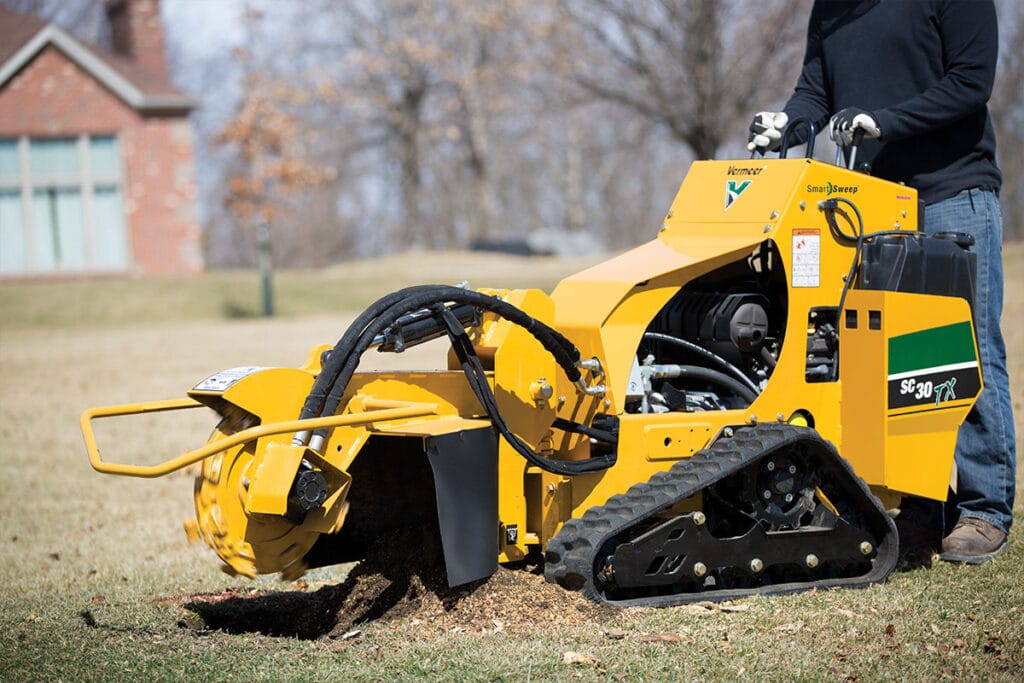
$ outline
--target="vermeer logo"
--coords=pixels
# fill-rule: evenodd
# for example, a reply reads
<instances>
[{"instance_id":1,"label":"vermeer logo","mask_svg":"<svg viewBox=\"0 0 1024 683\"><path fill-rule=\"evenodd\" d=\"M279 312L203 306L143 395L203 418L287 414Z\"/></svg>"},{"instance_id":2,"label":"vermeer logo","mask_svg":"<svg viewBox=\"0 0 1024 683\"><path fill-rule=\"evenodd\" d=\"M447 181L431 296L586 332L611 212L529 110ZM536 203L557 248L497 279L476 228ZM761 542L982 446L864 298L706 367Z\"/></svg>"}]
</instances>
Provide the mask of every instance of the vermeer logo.
<instances>
[{"instance_id":1,"label":"vermeer logo","mask_svg":"<svg viewBox=\"0 0 1024 683\"><path fill-rule=\"evenodd\" d=\"M727 175L734 176L755 176L760 174L767 166L753 167L739 167L730 165L727 171Z\"/></svg>"},{"instance_id":2,"label":"vermeer logo","mask_svg":"<svg viewBox=\"0 0 1024 683\"><path fill-rule=\"evenodd\" d=\"M726 193L724 210L727 210L751 184L752 180L735 181L737 180L727 180L726 185Z\"/></svg>"},{"instance_id":3,"label":"vermeer logo","mask_svg":"<svg viewBox=\"0 0 1024 683\"><path fill-rule=\"evenodd\" d=\"M830 196L834 194L855 194L859 191L859 186L844 186L834 185L831 181L827 181L825 185L818 185L808 184L805 190L809 193L822 193Z\"/></svg>"}]
</instances>

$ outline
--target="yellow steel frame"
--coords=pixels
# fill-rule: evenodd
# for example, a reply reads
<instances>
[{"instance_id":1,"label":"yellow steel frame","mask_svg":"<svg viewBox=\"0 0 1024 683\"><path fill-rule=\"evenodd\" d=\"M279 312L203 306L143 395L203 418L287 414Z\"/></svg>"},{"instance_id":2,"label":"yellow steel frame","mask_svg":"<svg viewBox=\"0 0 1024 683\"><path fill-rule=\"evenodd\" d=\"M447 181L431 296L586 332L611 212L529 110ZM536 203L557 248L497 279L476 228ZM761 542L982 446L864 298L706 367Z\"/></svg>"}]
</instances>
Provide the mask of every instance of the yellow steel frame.
<instances>
[{"instance_id":1,"label":"yellow steel frame","mask_svg":"<svg viewBox=\"0 0 1024 683\"><path fill-rule=\"evenodd\" d=\"M915 229L918 223L916 193L911 189L808 159L695 162L683 183L655 240L563 280L550 295L536 290L489 291L560 331L588 358L598 358L603 372L587 380L605 385L605 392L581 393L533 337L517 326L489 315L471 333L476 351L490 371L498 405L519 437L545 456L573 460L589 457L590 441L579 435L551 430L555 416L587 424L599 412L619 417L618 463L607 471L569 478L531 467L502 440L498 450L499 524L520 529L517 539L501 533L500 560L522 559L531 545L543 547L563 522L702 449L727 427L769 421L811 424L832 443L886 503L903 493L943 498L957 429L975 400L970 395L916 416L886 409L881 389L886 377L885 337L971 319L967 303L956 298L850 290L846 307L886 311L883 330L840 329L841 360L839 381L810 383L805 375L808 316L813 308L838 306L855 248L833 235L817 202L831 196L854 197L869 231ZM332 430L322 453L325 465L345 474L372 432L413 436L438 435L484 424L483 410L450 359L448 373L358 373L350 383L339 415L307 420L292 420L319 369L319 346L303 368L260 370L222 392L193 391L187 399L95 408L82 414L82 428L92 467L107 473L154 478L205 459L202 494L197 493L198 535L202 535L237 572L289 571L308 541L249 546L240 540L264 515L248 515L226 487L244 485L241 473L226 482L208 458L218 452L256 464L274 436L319 428ZM635 354L648 324L677 292L696 278L745 258L766 241L774 245L787 286L787 331L770 381L754 402L745 409L698 413L626 414L625 395ZM217 434L207 445L154 466L103 462L91 425L97 418L193 408L204 404L220 410L234 406L258 418L262 424ZM310 522L307 532L334 529L344 521L343 493L331 499L333 522ZM798 252L804 239L815 244L813 268L797 279ZM259 509L283 510L280 487L268 487L270 498L259 502ZM259 551L281 553L281 559L260 564ZM937 456L922 459L920 444ZM268 535L287 527L267 526Z\"/></svg>"}]
</instances>

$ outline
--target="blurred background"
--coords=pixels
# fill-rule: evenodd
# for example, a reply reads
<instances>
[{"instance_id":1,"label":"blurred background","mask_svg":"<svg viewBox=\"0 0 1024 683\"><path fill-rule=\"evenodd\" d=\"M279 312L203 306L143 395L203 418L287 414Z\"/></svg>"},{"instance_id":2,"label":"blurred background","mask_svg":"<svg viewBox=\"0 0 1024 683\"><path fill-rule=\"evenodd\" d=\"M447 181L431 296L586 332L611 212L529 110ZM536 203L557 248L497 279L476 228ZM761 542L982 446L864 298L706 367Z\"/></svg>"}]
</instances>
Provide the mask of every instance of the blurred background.
<instances>
[{"instance_id":1,"label":"blurred background","mask_svg":"<svg viewBox=\"0 0 1024 683\"><path fill-rule=\"evenodd\" d=\"M746 128L754 111L777 108L788 98L800 69L810 0L343 0L0 0L0 277L90 273L172 274L255 266L262 256L283 268L313 268L399 252L480 249L529 254L579 255L618 250L652 239L689 164L697 158L746 158ZM1024 8L1015 0L996 0L1001 24L1001 61L991 103L1006 180L1002 195L1007 240L1024 240L1024 86ZM831 148L821 140L817 154L829 159Z\"/></svg>"}]
</instances>

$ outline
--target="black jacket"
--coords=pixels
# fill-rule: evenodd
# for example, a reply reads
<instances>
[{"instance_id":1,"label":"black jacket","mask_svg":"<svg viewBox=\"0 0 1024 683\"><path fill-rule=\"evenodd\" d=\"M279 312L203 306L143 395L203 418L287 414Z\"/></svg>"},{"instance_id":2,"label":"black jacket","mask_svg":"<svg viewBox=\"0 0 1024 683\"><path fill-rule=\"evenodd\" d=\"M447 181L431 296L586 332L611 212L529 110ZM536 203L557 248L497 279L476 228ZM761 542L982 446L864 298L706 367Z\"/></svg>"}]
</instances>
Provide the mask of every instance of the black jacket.
<instances>
[{"instance_id":1,"label":"black jacket","mask_svg":"<svg viewBox=\"0 0 1024 683\"><path fill-rule=\"evenodd\" d=\"M850 105L870 111L882 131L880 141L865 141L857 158L871 160L871 174L915 187L927 205L971 188L999 190L1002 176L997 166L995 135L987 108L994 81L998 50L998 33L995 9L992 0L816 0L811 12L803 70L785 110L790 117L807 116L820 131L832 114Z\"/></svg>"}]
</instances>

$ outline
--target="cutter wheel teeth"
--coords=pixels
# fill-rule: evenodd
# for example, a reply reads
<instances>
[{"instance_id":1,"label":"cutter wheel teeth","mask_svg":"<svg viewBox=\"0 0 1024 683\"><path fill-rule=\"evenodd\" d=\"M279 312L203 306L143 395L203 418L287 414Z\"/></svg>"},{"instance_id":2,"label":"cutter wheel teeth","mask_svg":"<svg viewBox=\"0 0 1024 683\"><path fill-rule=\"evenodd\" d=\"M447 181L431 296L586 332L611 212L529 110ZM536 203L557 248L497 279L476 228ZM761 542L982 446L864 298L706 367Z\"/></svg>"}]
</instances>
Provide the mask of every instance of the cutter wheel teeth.
<instances>
[{"instance_id":1,"label":"cutter wheel teeth","mask_svg":"<svg viewBox=\"0 0 1024 683\"><path fill-rule=\"evenodd\" d=\"M545 578L592 599L618 605L666 606L702 600L729 600L751 595L788 593L815 588L858 587L884 580L896 565L896 535L892 520L836 450L812 431L788 426L758 426L745 429L642 483L564 525L547 546ZM673 506L703 492L702 511L676 513ZM794 482L800 486L800 494L785 502ZM787 477L771 479L780 464L784 464ZM773 500L771 507L764 504L766 489ZM822 489L831 502L823 503Z\"/></svg>"},{"instance_id":2,"label":"cutter wheel teeth","mask_svg":"<svg viewBox=\"0 0 1024 683\"><path fill-rule=\"evenodd\" d=\"M281 516L249 514L245 509L246 489L254 458L253 444L249 443L225 451L204 461L201 473L196 478L194 493L196 519L186 522L185 529L189 538L201 538L213 549L224 563L222 570L231 575L254 577L258 574L279 573L286 581L298 578L307 570L303 558L319 536L317 532L305 530ZM245 424L244 420L234 419L230 423L226 418L211 437L211 442L233 434L233 425Z\"/></svg>"}]
</instances>

